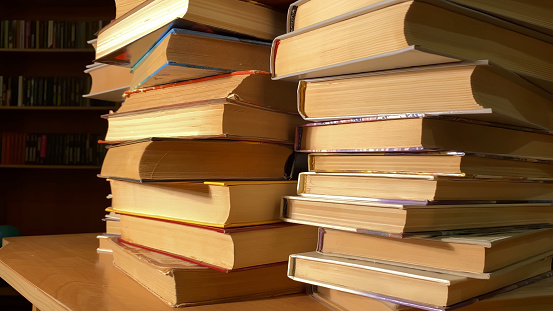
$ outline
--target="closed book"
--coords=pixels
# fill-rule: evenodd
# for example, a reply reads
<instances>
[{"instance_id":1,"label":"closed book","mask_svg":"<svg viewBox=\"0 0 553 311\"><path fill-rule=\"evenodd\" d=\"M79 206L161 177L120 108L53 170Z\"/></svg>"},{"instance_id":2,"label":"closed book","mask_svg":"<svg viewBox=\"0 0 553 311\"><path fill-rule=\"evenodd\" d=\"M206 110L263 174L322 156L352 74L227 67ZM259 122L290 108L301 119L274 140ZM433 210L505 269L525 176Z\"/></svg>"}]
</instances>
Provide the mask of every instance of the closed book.
<instances>
[{"instance_id":1,"label":"closed book","mask_svg":"<svg viewBox=\"0 0 553 311\"><path fill-rule=\"evenodd\" d=\"M142 139L149 137L196 137L200 136L207 137L226 137L238 139L244 139L266 141L272 141L290 144L294 142L296 126L303 124L303 120L296 114L275 111L256 105L229 102L226 98L213 100L179 104L137 111L111 113L103 116L108 122L108 129L105 140L109 142L118 142Z\"/></svg>"},{"instance_id":2,"label":"closed book","mask_svg":"<svg viewBox=\"0 0 553 311\"><path fill-rule=\"evenodd\" d=\"M299 128L296 140L296 150L304 152L363 152L434 151L439 150L502 154L515 156L545 158L553 158L553 135L545 133L518 130L513 128L498 127L487 124L442 118L422 118L398 116L398 117L387 116L383 117L353 119L322 122L303 126Z\"/></svg>"},{"instance_id":3,"label":"closed book","mask_svg":"<svg viewBox=\"0 0 553 311\"><path fill-rule=\"evenodd\" d=\"M548 179L553 178L553 162L549 161L501 155L455 152L387 153L309 153L308 158L308 168L310 172L329 173L390 173L436 175L467 177L475 177L482 176L543 178Z\"/></svg>"},{"instance_id":4,"label":"closed book","mask_svg":"<svg viewBox=\"0 0 553 311\"><path fill-rule=\"evenodd\" d=\"M318 226L354 232L370 233L394 237L422 236L452 234L457 230L464 233L473 232L467 229L479 228L474 232L481 232L482 228L513 226L521 226L543 224L553 224L553 213L550 202L544 203L531 203L458 202L419 202L395 200L351 199L322 196L311 197L303 196L289 196L283 198L282 207L282 219L288 222Z\"/></svg>"},{"instance_id":5,"label":"closed book","mask_svg":"<svg viewBox=\"0 0 553 311\"><path fill-rule=\"evenodd\" d=\"M298 90L298 108L301 115L307 120L319 121L365 117L377 115L415 113L429 115L446 115L541 129L549 131L553 130L553 114L546 113L553 104L553 96L540 88L514 74L488 62L482 61L474 63L468 62L383 71L373 73L301 80Z\"/></svg>"},{"instance_id":6,"label":"closed book","mask_svg":"<svg viewBox=\"0 0 553 311\"><path fill-rule=\"evenodd\" d=\"M100 64L89 68L84 72L89 74L92 80L92 84L88 94L83 95L83 97L120 103L124 100L123 93L129 89L130 82L132 75L129 68L104 64Z\"/></svg>"},{"instance_id":7,"label":"closed book","mask_svg":"<svg viewBox=\"0 0 553 311\"><path fill-rule=\"evenodd\" d=\"M111 206L108 211L124 214L154 217L216 227L235 227L280 222L280 200L283 195L295 194L297 181L240 181L218 182L191 182L139 183L110 179L112 197Z\"/></svg>"},{"instance_id":8,"label":"closed book","mask_svg":"<svg viewBox=\"0 0 553 311\"><path fill-rule=\"evenodd\" d=\"M393 0L380 2L350 13L278 37L273 41L272 71L274 78L302 79L432 64L452 62L456 59L472 61L487 59L496 64L521 75L549 91L553 91L553 64L548 56L553 52L553 44L536 38L540 33L528 29L446 1L434 0L417 0L411 1ZM543 38L551 39L542 34Z\"/></svg>"},{"instance_id":9,"label":"closed book","mask_svg":"<svg viewBox=\"0 0 553 311\"><path fill-rule=\"evenodd\" d=\"M112 22L101 30L98 35L96 57L99 62L132 66L167 32L174 28L196 29L201 31L254 38L268 41L285 32L285 18L284 14L261 5L243 1L233 0L194 0L190 1L172 0L148 0Z\"/></svg>"},{"instance_id":10,"label":"closed book","mask_svg":"<svg viewBox=\"0 0 553 311\"><path fill-rule=\"evenodd\" d=\"M549 277L526 285L523 284L519 287L514 287L509 290L491 297L482 297L478 302L454 309L460 311L482 311L497 310L508 311L531 310L548 310L553 303L553 278ZM312 297L324 304L331 306L337 310L360 311L364 310L379 311L417 311L422 309L389 302L382 300L361 295L345 292L331 288L316 286L312 291Z\"/></svg>"},{"instance_id":11,"label":"closed book","mask_svg":"<svg viewBox=\"0 0 553 311\"><path fill-rule=\"evenodd\" d=\"M123 179L141 182L180 180L248 180L264 179L271 180L282 180L286 176L285 167L288 158L293 152L286 146L275 144L256 142L213 139L214 140L168 140L146 139L116 145L108 150L101 169L101 177L117 179Z\"/></svg>"},{"instance_id":12,"label":"closed book","mask_svg":"<svg viewBox=\"0 0 553 311\"><path fill-rule=\"evenodd\" d=\"M553 7L550 2L544 1L537 1L515 0L507 1L497 0L485 1L463 0L449 0L451 2L484 12L495 16L502 19L506 19L515 23L535 30L545 34L553 35L553 25L549 18L553 13ZM298 30L323 21L381 2L381 0L364 0L356 1L340 0L329 3L322 0L300 0L291 4L288 13L288 21L287 30L290 31Z\"/></svg>"},{"instance_id":13,"label":"closed book","mask_svg":"<svg viewBox=\"0 0 553 311\"><path fill-rule=\"evenodd\" d=\"M509 231L476 231L471 234L465 234L420 238L400 239L369 234L350 232L332 229L319 228L319 238L317 251L326 255L366 260L373 260L399 266L404 266L483 279L489 278L495 271L513 265L519 265L524 262L535 258L553 255L553 229L549 228L541 229L517 229Z\"/></svg>"},{"instance_id":14,"label":"closed book","mask_svg":"<svg viewBox=\"0 0 553 311\"><path fill-rule=\"evenodd\" d=\"M542 259L514 268L505 268L495 272L489 279L476 279L448 274L395 266L363 260L349 259L324 255L314 252L303 253L290 255L290 260L288 274L292 279L318 286L329 287L382 299L397 303L410 305L429 310L445 310L456 304L471 303L477 301L470 299L533 278L547 278L551 272L551 258Z\"/></svg>"},{"instance_id":15,"label":"closed book","mask_svg":"<svg viewBox=\"0 0 553 311\"><path fill-rule=\"evenodd\" d=\"M323 195L336 197L365 198L422 201L461 201L465 200L496 201L553 201L553 180L513 180L497 178L470 178L438 176L391 174L356 174L334 173L320 173L304 172L299 175L298 188L298 195Z\"/></svg>"},{"instance_id":16,"label":"closed book","mask_svg":"<svg viewBox=\"0 0 553 311\"><path fill-rule=\"evenodd\" d=\"M181 29L172 29L159 40L152 49L145 54L141 60L132 67L132 77L130 83L130 90L140 88L217 75L234 71L253 70L269 71L269 65L270 45L262 41L245 40L237 38Z\"/></svg>"},{"instance_id":17,"label":"closed book","mask_svg":"<svg viewBox=\"0 0 553 311\"><path fill-rule=\"evenodd\" d=\"M296 100L297 83L271 80L270 73L261 71L248 70L179 82L148 88L143 88L125 93L125 103L116 111L119 113L194 102L225 99L229 102L235 102L256 105L279 111L297 113Z\"/></svg>"},{"instance_id":18,"label":"closed book","mask_svg":"<svg viewBox=\"0 0 553 311\"><path fill-rule=\"evenodd\" d=\"M179 307L256 299L300 292L304 291L304 284L293 281L286 277L286 264L273 265L240 271L226 273L205 267L176 258L130 245L120 241L116 238L111 238L110 243L113 250L113 261L116 266L165 302L172 307Z\"/></svg>"},{"instance_id":19,"label":"closed book","mask_svg":"<svg viewBox=\"0 0 553 311\"><path fill-rule=\"evenodd\" d=\"M121 237L123 241L146 248L182 257L189 261L224 271L243 269L256 266L285 262L290 254L297 252L303 252L315 249L317 241L317 228L306 226L282 223L265 225L230 228L220 228L196 225L182 222L170 221L152 217L141 217L126 215L120 215L121 223Z\"/></svg>"}]
</instances>

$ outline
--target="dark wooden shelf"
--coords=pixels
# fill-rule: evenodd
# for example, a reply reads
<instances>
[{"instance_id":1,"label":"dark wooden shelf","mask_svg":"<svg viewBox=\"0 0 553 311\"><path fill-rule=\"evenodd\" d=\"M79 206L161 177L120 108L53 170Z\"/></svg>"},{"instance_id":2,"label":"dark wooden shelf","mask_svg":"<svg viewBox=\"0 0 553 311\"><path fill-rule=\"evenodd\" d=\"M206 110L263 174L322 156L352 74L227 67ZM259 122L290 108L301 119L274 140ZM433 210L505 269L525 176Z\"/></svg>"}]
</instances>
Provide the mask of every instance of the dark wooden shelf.
<instances>
[{"instance_id":1,"label":"dark wooden shelf","mask_svg":"<svg viewBox=\"0 0 553 311\"><path fill-rule=\"evenodd\" d=\"M88 49L65 49L43 48L39 49L27 48L0 48L0 53L35 53L89 53L91 54L95 52L94 49L86 48Z\"/></svg>"},{"instance_id":2,"label":"dark wooden shelf","mask_svg":"<svg viewBox=\"0 0 553 311\"><path fill-rule=\"evenodd\" d=\"M56 169L73 170L92 169L97 170L101 169L101 166L83 165L39 165L19 164L0 164L0 169L4 168L17 169Z\"/></svg>"},{"instance_id":3,"label":"dark wooden shelf","mask_svg":"<svg viewBox=\"0 0 553 311\"><path fill-rule=\"evenodd\" d=\"M116 106L0 106L0 110L27 111L25 110L34 111L42 111L46 110L51 111L104 111L115 110L119 108Z\"/></svg>"}]
</instances>

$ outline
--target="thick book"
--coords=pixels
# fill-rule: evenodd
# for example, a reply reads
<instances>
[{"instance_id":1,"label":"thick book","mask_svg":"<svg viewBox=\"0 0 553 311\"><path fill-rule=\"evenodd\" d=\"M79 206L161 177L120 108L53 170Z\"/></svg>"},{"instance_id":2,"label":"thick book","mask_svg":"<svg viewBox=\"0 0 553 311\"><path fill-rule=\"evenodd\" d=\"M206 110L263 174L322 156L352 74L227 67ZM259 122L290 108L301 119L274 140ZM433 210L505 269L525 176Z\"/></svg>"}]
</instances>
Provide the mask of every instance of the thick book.
<instances>
[{"instance_id":1,"label":"thick book","mask_svg":"<svg viewBox=\"0 0 553 311\"><path fill-rule=\"evenodd\" d=\"M467 177L492 176L503 177L536 178L553 179L553 162L551 161L502 155L458 152L451 152L381 153L353 153L308 153L308 170L312 172L325 173L389 173L435 175Z\"/></svg>"},{"instance_id":2,"label":"thick book","mask_svg":"<svg viewBox=\"0 0 553 311\"><path fill-rule=\"evenodd\" d=\"M523 157L546 158L553 159L553 134L522 130L514 128L500 127L489 124L473 121L433 117L420 117L415 116L391 116L351 119L314 123L299 127L296 139L296 150L303 152L370 152L453 151L500 154Z\"/></svg>"},{"instance_id":3,"label":"thick book","mask_svg":"<svg viewBox=\"0 0 553 311\"><path fill-rule=\"evenodd\" d=\"M118 113L148 109L187 103L214 100L225 100L229 102L257 105L274 110L293 113L297 113L296 101L297 83L271 80L270 73L261 71L248 70L179 82L164 85L125 92L125 102L117 111Z\"/></svg>"},{"instance_id":4,"label":"thick book","mask_svg":"<svg viewBox=\"0 0 553 311\"><path fill-rule=\"evenodd\" d=\"M285 32L285 17L282 13L258 4L246 1L232 0L193 0L189 1L175 0L148 0L112 22L101 30L98 35L96 58L98 62L113 63L129 67L133 65L166 33L174 28L197 30L205 32L214 32L219 34L255 38L268 41Z\"/></svg>"},{"instance_id":5,"label":"thick book","mask_svg":"<svg viewBox=\"0 0 553 311\"><path fill-rule=\"evenodd\" d=\"M533 37L537 32L446 1L434 0L393 0L380 2L350 13L274 38L272 55L272 73L275 79L285 78L298 79L329 76L450 62L457 60L475 61L485 59L523 76L549 91L553 91L553 63L548 56L553 53L553 44Z\"/></svg>"},{"instance_id":6,"label":"thick book","mask_svg":"<svg viewBox=\"0 0 553 311\"><path fill-rule=\"evenodd\" d=\"M365 173L367 174L327 173L304 172L299 174L298 187L298 194L302 195L329 196L337 198L368 198L417 201L553 201L553 180L547 180L454 177L440 176Z\"/></svg>"},{"instance_id":7,"label":"thick book","mask_svg":"<svg viewBox=\"0 0 553 311\"><path fill-rule=\"evenodd\" d=\"M488 62L482 61L477 63L468 62L383 71L363 74L301 80L298 89L298 110L304 119L314 121L323 121L335 119L345 119L380 115L412 113L430 115L446 115L540 129L553 131L553 113L548 113L553 103L553 96L537 86L514 74Z\"/></svg>"},{"instance_id":8,"label":"thick book","mask_svg":"<svg viewBox=\"0 0 553 311\"><path fill-rule=\"evenodd\" d=\"M92 80L92 84L88 94L83 95L83 97L88 98L119 103L124 101L123 93L128 91L132 75L129 68L104 64L99 64L84 71L84 72L89 74Z\"/></svg>"},{"instance_id":9,"label":"thick book","mask_svg":"<svg viewBox=\"0 0 553 311\"><path fill-rule=\"evenodd\" d=\"M146 139L119 144L109 148L103 163L100 176L106 178L131 180L141 182L155 181L196 180L283 180L286 176L286 164L292 152L287 146L275 144L258 142L215 139L209 140L194 139L188 140L168 140Z\"/></svg>"},{"instance_id":10,"label":"thick book","mask_svg":"<svg viewBox=\"0 0 553 311\"><path fill-rule=\"evenodd\" d=\"M541 1L513 0L509 1L495 0L482 1L474 0L450 0L451 2L481 11L529 28L531 28L544 34L553 35L553 24L550 18L553 14L553 5L548 1ZM323 0L300 0L291 4L289 8L287 22L287 32L301 29L311 25L331 19L343 14L362 9L367 6L381 2L381 0L367 0L353 1L343 0L333 1L330 3Z\"/></svg>"},{"instance_id":11,"label":"thick book","mask_svg":"<svg viewBox=\"0 0 553 311\"><path fill-rule=\"evenodd\" d=\"M433 204L429 202L419 202L392 200L376 200L344 199L320 196L318 197L291 196L283 198L282 207L282 219L288 222L331 228L354 232L369 233L386 236L397 237L444 235L458 234L457 229L465 233L471 229L477 228L475 232L481 232L482 228L547 224L553 224L553 212L551 202L545 203L523 203L467 202L463 204L459 202L440 202Z\"/></svg>"},{"instance_id":12,"label":"thick book","mask_svg":"<svg viewBox=\"0 0 553 311\"><path fill-rule=\"evenodd\" d=\"M264 42L240 39L238 38L181 29L173 29L166 34L144 55L142 59L132 67L132 78L130 84L131 90L204 77L218 75L235 71L254 70L269 71L270 44Z\"/></svg>"},{"instance_id":13,"label":"thick book","mask_svg":"<svg viewBox=\"0 0 553 311\"><path fill-rule=\"evenodd\" d=\"M532 310L549 310L553 302L553 278L549 277L526 285L522 284L505 289L504 292L488 297L484 296L474 303L456 308L457 311L485 311L496 310L509 311ZM332 288L327 288L319 286L316 286L310 291L313 298L323 304L340 311L363 311L367 310L376 311L419 311L422 309L414 307L403 305L379 299L364 296L360 294L345 292Z\"/></svg>"},{"instance_id":14,"label":"thick book","mask_svg":"<svg viewBox=\"0 0 553 311\"><path fill-rule=\"evenodd\" d=\"M252 267L278 263L287 261L289 255L293 253L315 250L317 241L317 228L308 226L283 223L231 228L219 228L166 220L152 217L141 217L126 215L120 215L121 223L121 239L125 242L180 257L189 261L223 271L246 269Z\"/></svg>"},{"instance_id":15,"label":"thick book","mask_svg":"<svg viewBox=\"0 0 553 311\"><path fill-rule=\"evenodd\" d=\"M319 237L317 251L326 255L381 262L394 265L410 267L418 269L447 273L481 279L487 279L496 271L512 265L519 265L529 260L540 257L545 257L553 255L553 229L549 228L528 230L522 229L494 232L485 230L469 234L465 234L420 238L400 239L369 234L350 232L332 229L319 228Z\"/></svg>"},{"instance_id":16,"label":"thick book","mask_svg":"<svg viewBox=\"0 0 553 311\"><path fill-rule=\"evenodd\" d=\"M108 211L123 214L154 217L216 227L236 227L280 222L280 203L282 195L293 195L296 191L296 181L240 181L218 182L189 182L139 183L110 179L112 197L111 206Z\"/></svg>"},{"instance_id":17,"label":"thick book","mask_svg":"<svg viewBox=\"0 0 553 311\"><path fill-rule=\"evenodd\" d=\"M109 241L113 250L113 262L117 267L172 307L179 307L256 299L300 292L304 290L305 285L291 280L285 276L287 267L285 263L226 273L208 268L166 255L125 244L116 238L111 238Z\"/></svg>"},{"instance_id":18,"label":"thick book","mask_svg":"<svg viewBox=\"0 0 553 311\"><path fill-rule=\"evenodd\" d=\"M305 123L297 114L275 111L256 105L230 102L225 98L205 101L179 104L137 111L111 113L103 116L108 122L108 128L105 140L110 143L142 139L149 137L178 137L183 138L203 136L211 136L232 137L238 139L243 139L265 141L272 141L290 144L294 143L296 127Z\"/></svg>"},{"instance_id":19,"label":"thick book","mask_svg":"<svg viewBox=\"0 0 553 311\"><path fill-rule=\"evenodd\" d=\"M508 267L497 271L488 279L476 279L448 274L421 270L373 262L366 260L349 259L324 255L314 252L307 253L295 254L290 256L288 276L295 280L318 286L329 287L356 293L362 293L370 297L382 299L401 304L406 304L428 310L445 310L457 304L467 304L475 302L475 297L501 289L506 290L508 286L515 286L519 282L529 282L533 279L541 279L551 276L551 257L535 261L513 268Z\"/></svg>"}]
</instances>

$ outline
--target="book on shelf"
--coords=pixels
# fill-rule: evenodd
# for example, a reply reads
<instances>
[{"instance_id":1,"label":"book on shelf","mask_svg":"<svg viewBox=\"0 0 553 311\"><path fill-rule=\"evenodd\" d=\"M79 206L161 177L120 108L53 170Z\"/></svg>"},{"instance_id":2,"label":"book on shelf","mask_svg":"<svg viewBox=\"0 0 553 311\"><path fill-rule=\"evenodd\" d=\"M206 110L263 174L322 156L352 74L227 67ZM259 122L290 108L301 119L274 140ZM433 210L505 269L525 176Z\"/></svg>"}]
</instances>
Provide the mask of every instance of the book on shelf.
<instances>
[{"instance_id":1,"label":"book on shelf","mask_svg":"<svg viewBox=\"0 0 553 311\"><path fill-rule=\"evenodd\" d=\"M90 75L91 79L91 86L88 94L81 95L85 98L88 98L118 103L122 102L124 99L123 95L129 88L132 75L129 68L104 64L94 64L96 65L86 69L84 72Z\"/></svg>"},{"instance_id":2,"label":"book on shelf","mask_svg":"<svg viewBox=\"0 0 553 311\"><path fill-rule=\"evenodd\" d=\"M302 79L424 65L452 62L456 60L476 61L486 59L504 68L515 72L550 92L553 92L553 63L547 55L553 54L553 46L551 37L518 25L446 1L434 0L417 0L411 1L393 0L380 2L355 11L278 37L273 41L272 64L272 74L276 78ZM340 38L340 40L331 40L327 38Z\"/></svg>"},{"instance_id":3,"label":"book on shelf","mask_svg":"<svg viewBox=\"0 0 553 311\"><path fill-rule=\"evenodd\" d=\"M308 170L312 172L325 173L389 173L454 176L465 177L492 176L502 177L539 178L549 179L553 177L553 162L546 160L509 156L505 155L453 152L389 153L353 153L308 153Z\"/></svg>"},{"instance_id":4,"label":"book on shelf","mask_svg":"<svg viewBox=\"0 0 553 311\"><path fill-rule=\"evenodd\" d=\"M222 228L194 225L188 223L166 220L155 217L140 217L120 214L121 224L121 239L125 242L148 249L159 251L181 257L186 260L222 271L236 270L287 261L289 255L293 253L315 250L317 239L317 228L309 226L282 223L230 228Z\"/></svg>"},{"instance_id":5,"label":"book on shelf","mask_svg":"<svg viewBox=\"0 0 553 311\"><path fill-rule=\"evenodd\" d=\"M553 224L553 213L550 202L541 203L537 202L519 203L485 202L439 202L432 204L425 202L402 201L398 200L352 199L325 197L288 196L283 198L282 205L282 219L288 222L331 228L354 232L370 233L393 237L425 236L467 233L476 228L476 232L481 232L482 228L492 228L496 227L537 225L538 229L545 224Z\"/></svg>"},{"instance_id":6,"label":"book on shelf","mask_svg":"<svg viewBox=\"0 0 553 311\"><path fill-rule=\"evenodd\" d=\"M334 288L349 292L361 294L395 303L417 307L427 310L445 310L450 309L477 301L477 297L495 291L506 291L516 287L519 282L525 284L545 279L551 275L551 257L541 259L515 267L507 267L494 272L489 279L476 279L448 274L396 266L364 260L351 259L329 256L313 252L294 254L290 256L288 275L293 279L314 285Z\"/></svg>"},{"instance_id":7,"label":"book on shelf","mask_svg":"<svg viewBox=\"0 0 553 311\"><path fill-rule=\"evenodd\" d=\"M450 0L451 2L468 7L505 19L509 20L516 24L524 26L546 34L553 35L553 25L550 21L550 17L553 13L553 6L547 1L529 1L521 0L505 1L497 0L485 1L463 0ZM381 2L381 0L366 0L356 1L340 0L329 3L322 0L300 0L291 4L288 13L287 31L289 32L301 29L311 25L331 19L343 14L362 9L367 6Z\"/></svg>"},{"instance_id":8,"label":"book on shelf","mask_svg":"<svg viewBox=\"0 0 553 311\"><path fill-rule=\"evenodd\" d=\"M256 299L300 292L304 291L305 285L291 280L286 277L287 264L285 263L226 273L208 268L173 257L133 246L112 238L108 241L112 244L114 265L117 267L172 307L179 307Z\"/></svg>"},{"instance_id":9,"label":"book on shelf","mask_svg":"<svg viewBox=\"0 0 553 311\"><path fill-rule=\"evenodd\" d=\"M116 111L118 113L163 107L186 103L215 100L224 100L231 102L258 105L269 109L297 114L296 99L297 84L292 82L271 80L270 73L261 71L250 70L233 72L226 74L190 80L159 86L129 91L124 94L125 98L124 104Z\"/></svg>"},{"instance_id":10,"label":"book on shelf","mask_svg":"<svg viewBox=\"0 0 553 311\"><path fill-rule=\"evenodd\" d=\"M132 66L166 33L174 28L197 30L221 34L253 38L269 41L278 35L285 32L285 18L284 14L261 5L249 2L236 0L228 1L216 0L202 1L194 0L184 2L180 0L167 0L159 1L149 0L138 6L119 18L113 21L99 32L96 56L97 61L105 63L117 63L128 66ZM141 24L144 27L136 27Z\"/></svg>"},{"instance_id":11,"label":"book on shelf","mask_svg":"<svg viewBox=\"0 0 553 311\"><path fill-rule=\"evenodd\" d=\"M295 194L297 181L242 181L220 182L191 182L139 183L116 180L110 180L112 197L111 206L108 210L116 213L160 218L171 220L216 227L237 227L280 222L280 201L282 195Z\"/></svg>"},{"instance_id":12,"label":"book on shelf","mask_svg":"<svg viewBox=\"0 0 553 311\"><path fill-rule=\"evenodd\" d=\"M182 137L215 136L254 140L271 141L290 144L294 142L296 126L306 123L296 114L274 111L260 106L230 102L226 99L213 100L185 103L139 111L134 111L119 113L112 113L102 116L108 120L108 129L105 140L109 142L117 142L141 139L149 137Z\"/></svg>"},{"instance_id":13,"label":"book on shelf","mask_svg":"<svg viewBox=\"0 0 553 311\"><path fill-rule=\"evenodd\" d=\"M539 229L520 229L491 231L487 230L474 230L474 233L431 237L403 239L324 228L319 228L319 235L317 251L325 255L379 262L418 269L452 274L474 278L487 279L497 270L512 266L519 265L539 257L543 258L553 255L553 229L549 228Z\"/></svg>"},{"instance_id":14,"label":"book on shelf","mask_svg":"<svg viewBox=\"0 0 553 311\"><path fill-rule=\"evenodd\" d=\"M1 164L8 164L51 165L101 165L105 152L105 148L97 143L101 135L97 134L79 134L65 133L61 134L51 133L46 134L36 133L12 132L2 132L2 149Z\"/></svg>"},{"instance_id":15,"label":"book on shelf","mask_svg":"<svg viewBox=\"0 0 553 311\"><path fill-rule=\"evenodd\" d=\"M182 29L172 29L161 38L132 68L132 77L130 85L131 90L158 85L222 74L234 71L255 70L269 71L270 44L260 41L246 40L238 38Z\"/></svg>"},{"instance_id":16,"label":"book on shelf","mask_svg":"<svg viewBox=\"0 0 553 311\"><path fill-rule=\"evenodd\" d=\"M287 146L276 144L248 141L223 140L219 139L205 140L194 139L190 140L159 140L154 138L118 144L108 149L101 171L101 177L116 179L124 179L142 182L178 180L254 180L263 179L282 180L285 176L285 170L287 161L292 152Z\"/></svg>"},{"instance_id":17,"label":"book on shelf","mask_svg":"<svg viewBox=\"0 0 553 311\"><path fill-rule=\"evenodd\" d=\"M38 77L16 76L2 76L0 79L0 106L16 106L20 107L35 106L90 106L89 101L81 96L89 87L91 80L87 77Z\"/></svg>"},{"instance_id":18,"label":"book on shelf","mask_svg":"<svg viewBox=\"0 0 553 311\"><path fill-rule=\"evenodd\" d=\"M99 30L107 23L104 21L66 21L42 20L2 20L0 23L0 48L9 49L84 49L89 48L87 41Z\"/></svg>"},{"instance_id":19,"label":"book on shelf","mask_svg":"<svg viewBox=\"0 0 553 311\"><path fill-rule=\"evenodd\" d=\"M296 140L296 150L304 152L380 152L435 151L440 150L500 154L524 157L549 158L553 157L551 145L553 141L553 135L546 133L530 131L524 131L519 128L500 127L492 124L484 123L474 120L453 119L442 117L422 117L418 115L383 116L322 122L306 125L298 128L298 134Z\"/></svg>"},{"instance_id":20,"label":"book on shelf","mask_svg":"<svg viewBox=\"0 0 553 311\"><path fill-rule=\"evenodd\" d=\"M419 201L508 201L553 201L553 180L516 179L492 178L479 178L419 175L387 174L366 173L362 174L304 172L299 174L298 187L298 194L313 195L322 195L334 197L367 198Z\"/></svg>"},{"instance_id":21,"label":"book on shelf","mask_svg":"<svg viewBox=\"0 0 553 311\"><path fill-rule=\"evenodd\" d=\"M547 310L553 303L553 278L549 277L527 285L520 284L521 286L493 296L487 297L482 297L474 303L454 309L460 311L482 311L497 310L508 311L531 310ZM389 302L382 300L342 291L332 288L327 288L320 286L315 286L311 291L311 296L316 300L337 310L344 311L361 311L365 310L378 311L418 311L422 309Z\"/></svg>"},{"instance_id":22,"label":"book on shelf","mask_svg":"<svg viewBox=\"0 0 553 311\"><path fill-rule=\"evenodd\" d=\"M549 131L553 130L553 114L548 113L553 103L553 96L537 86L514 74L486 61L454 63L443 65L426 66L353 75L301 80L298 89L298 111L307 120L320 121L380 115L412 113L430 115L446 115L540 129Z\"/></svg>"}]
</instances>

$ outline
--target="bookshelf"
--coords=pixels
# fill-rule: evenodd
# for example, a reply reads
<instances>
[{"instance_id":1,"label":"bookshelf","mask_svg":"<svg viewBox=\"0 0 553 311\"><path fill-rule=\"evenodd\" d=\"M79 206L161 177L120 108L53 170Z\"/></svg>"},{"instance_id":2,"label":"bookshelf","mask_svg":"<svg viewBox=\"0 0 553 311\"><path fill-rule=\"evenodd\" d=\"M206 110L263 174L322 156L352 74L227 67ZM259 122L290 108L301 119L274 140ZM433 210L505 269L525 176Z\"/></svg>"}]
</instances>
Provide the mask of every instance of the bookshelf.
<instances>
[{"instance_id":1,"label":"bookshelf","mask_svg":"<svg viewBox=\"0 0 553 311\"><path fill-rule=\"evenodd\" d=\"M112 106L93 106L102 103L80 102L81 95L89 92L85 83L89 76L82 71L94 60L94 49L85 43L93 37L94 27L101 27L114 17L115 9L113 0L80 1L58 0L45 1L30 0L25 2L15 1L3 1L0 5L0 22L4 29L0 42L0 77L24 77L25 95L15 105L5 102L0 105L0 132L16 132L31 133L51 139L57 138L59 146L51 153L57 155L55 160L38 163L27 161L20 163L0 163L0 172L2 176L0 195L0 224L16 226L23 235L35 235L92 232L102 232L105 226L101 220L109 201L105 198L109 191L108 183L95 177L100 167L98 163L78 163L86 160L84 143L73 148L72 161L67 160L67 143L73 138L73 144L84 137L90 141L104 134L107 128L106 122L99 116L117 108ZM11 23L16 27L11 30L29 29L17 38L21 44L7 46L6 26ZM50 98L53 94L44 92L49 86L59 94L56 101ZM48 46L46 37L49 31L57 42ZM47 29L48 23L55 24L57 32ZM24 152L29 152L28 141ZM23 92L18 88L18 97ZM25 22L4 22L16 20Z\"/></svg>"}]
</instances>

